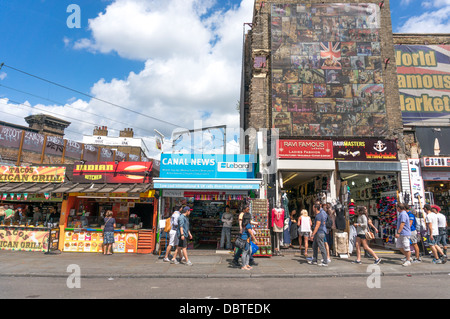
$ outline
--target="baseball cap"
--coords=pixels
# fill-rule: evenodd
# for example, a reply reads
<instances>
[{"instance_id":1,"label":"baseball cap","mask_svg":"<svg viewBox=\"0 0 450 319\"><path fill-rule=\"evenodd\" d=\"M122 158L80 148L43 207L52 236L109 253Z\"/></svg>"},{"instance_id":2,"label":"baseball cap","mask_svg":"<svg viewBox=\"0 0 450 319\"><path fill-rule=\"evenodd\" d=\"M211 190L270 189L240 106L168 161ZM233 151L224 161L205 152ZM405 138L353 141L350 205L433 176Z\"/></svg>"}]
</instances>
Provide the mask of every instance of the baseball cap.
<instances>
[{"instance_id":1,"label":"baseball cap","mask_svg":"<svg viewBox=\"0 0 450 319\"><path fill-rule=\"evenodd\" d=\"M183 209L183 212L191 211L194 210L189 207L189 206L185 206Z\"/></svg>"},{"instance_id":2,"label":"baseball cap","mask_svg":"<svg viewBox=\"0 0 450 319\"><path fill-rule=\"evenodd\" d=\"M440 212L441 208L437 205L432 205L431 208L435 208L438 212Z\"/></svg>"}]
</instances>

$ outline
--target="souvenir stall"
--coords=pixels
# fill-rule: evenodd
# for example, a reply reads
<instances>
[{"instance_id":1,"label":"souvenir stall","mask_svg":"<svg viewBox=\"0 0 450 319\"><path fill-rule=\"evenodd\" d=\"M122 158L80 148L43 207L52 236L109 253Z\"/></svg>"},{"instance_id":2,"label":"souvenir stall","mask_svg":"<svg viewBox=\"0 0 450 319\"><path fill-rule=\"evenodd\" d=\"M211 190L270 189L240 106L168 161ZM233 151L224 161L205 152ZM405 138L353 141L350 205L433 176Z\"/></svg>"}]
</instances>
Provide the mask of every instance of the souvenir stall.
<instances>
[{"instance_id":1,"label":"souvenir stall","mask_svg":"<svg viewBox=\"0 0 450 319\"><path fill-rule=\"evenodd\" d=\"M163 221L171 216L176 206L187 205L193 209L189 218L193 240L189 244L188 248L205 249L216 249L220 247L220 242L222 227L221 217L227 206L234 217L231 232L231 242L234 243L235 237L239 234L238 217L244 206L249 204L253 198L257 197L260 188L261 180L254 178L255 162L251 156L245 155L199 154L161 154L160 178L154 178L154 188L161 190L161 203L159 220ZM161 251L166 245L166 240L162 230L162 224L159 241Z\"/></svg>"},{"instance_id":2,"label":"souvenir stall","mask_svg":"<svg viewBox=\"0 0 450 319\"><path fill-rule=\"evenodd\" d=\"M57 249L58 235L58 225L64 193L58 190L65 182L66 167L30 166L0 166L0 207L5 213L0 222L0 249L19 251L46 251Z\"/></svg>"},{"instance_id":3,"label":"souvenir stall","mask_svg":"<svg viewBox=\"0 0 450 319\"><path fill-rule=\"evenodd\" d=\"M60 239L63 252L102 252L103 234L102 227L106 212L111 210L116 221L114 252L119 253L152 253L154 248L154 229L156 228L157 202L151 183L152 162L123 162L118 163L100 162L96 163L76 163L73 172L73 187L67 190L68 195L63 204L61 224L63 231ZM85 181L95 181L90 183Z\"/></svg>"},{"instance_id":4,"label":"souvenir stall","mask_svg":"<svg viewBox=\"0 0 450 319\"><path fill-rule=\"evenodd\" d=\"M340 183L339 197L342 203L347 207L349 224L353 224L355 219L357 206L365 206L374 225L379 231L376 235L375 243L391 248L395 247L394 240L396 221L395 205L402 190L400 181L402 168L397 156L397 147L394 141L374 139L350 139L339 141L334 141L334 150L338 171ZM359 154L354 156L349 156L344 154Z\"/></svg>"}]
</instances>

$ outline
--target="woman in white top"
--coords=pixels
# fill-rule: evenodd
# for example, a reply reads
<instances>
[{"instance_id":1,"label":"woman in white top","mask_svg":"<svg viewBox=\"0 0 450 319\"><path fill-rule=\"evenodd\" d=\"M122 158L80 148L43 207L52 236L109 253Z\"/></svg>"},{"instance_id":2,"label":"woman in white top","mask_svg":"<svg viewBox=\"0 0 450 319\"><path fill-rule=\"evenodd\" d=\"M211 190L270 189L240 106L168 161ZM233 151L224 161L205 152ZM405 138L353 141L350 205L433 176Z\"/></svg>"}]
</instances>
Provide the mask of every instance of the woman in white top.
<instances>
[{"instance_id":1,"label":"woman in white top","mask_svg":"<svg viewBox=\"0 0 450 319\"><path fill-rule=\"evenodd\" d=\"M304 208L301 212L301 216L298 220L298 231L299 235L298 239L299 243L299 248L301 252L302 240L302 236L304 239L304 244L305 248L304 252L304 256L307 257L308 243L309 238L311 233L311 229L312 223L311 219L308 215L308 213Z\"/></svg>"}]
</instances>

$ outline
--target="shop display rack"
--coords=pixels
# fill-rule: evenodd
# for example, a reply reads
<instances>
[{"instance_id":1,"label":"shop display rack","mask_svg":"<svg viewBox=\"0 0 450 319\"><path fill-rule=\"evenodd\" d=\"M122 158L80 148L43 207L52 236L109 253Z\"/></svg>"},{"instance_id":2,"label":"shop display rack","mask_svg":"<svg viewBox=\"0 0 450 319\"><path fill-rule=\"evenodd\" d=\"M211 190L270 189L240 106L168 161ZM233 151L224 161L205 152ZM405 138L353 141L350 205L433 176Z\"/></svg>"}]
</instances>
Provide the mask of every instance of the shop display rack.
<instances>
[{"instance_id":1,"label":"shop display rack","mask_svg":"<svg viewBox=\"0 0 450 319\"><path fill-rule=\"evenodd\" d=\"M261 245L258 251L252 256L259 257L272 257L272 249L270 231L268 226L269 216L269 205L268 200L264 199L251 199L249 202L250 211L253 217L253 220L259 224L254 227L255 232L255 236L257 240Z\"/></svg>"}]
</instances>

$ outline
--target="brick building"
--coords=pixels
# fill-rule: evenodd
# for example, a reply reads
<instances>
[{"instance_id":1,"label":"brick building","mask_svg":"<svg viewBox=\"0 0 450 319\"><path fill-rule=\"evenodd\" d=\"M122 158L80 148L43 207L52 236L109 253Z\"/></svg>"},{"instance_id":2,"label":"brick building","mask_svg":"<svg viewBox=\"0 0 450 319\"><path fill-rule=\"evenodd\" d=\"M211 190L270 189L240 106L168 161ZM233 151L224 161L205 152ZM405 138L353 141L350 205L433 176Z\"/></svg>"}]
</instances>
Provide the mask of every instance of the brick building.
<instances>
[{"instance_id":1,"label":"brick building","mask_svg":"<svg viewBox=\"0 0 450 319\"><path fill-rule=\"evenodd\" d=\"M407 158L405 141L403 135L402 113L399 106L399 93L390 7L389 1L368 0L316 1L272 0L266 1L255 0L251 28L245 35L241 100L241 125L246 135L241 137L241 151L260 154L261 169L267 186L263 191L273 206L283 203L298 212L304 208L311 212L311 203L317 199L328 202L337 200L346 204L351 202L368 207L376 207L378 201L400 191L401 173L401 161ZM262 154L258 134L262 129L279 129L262 138L268 144Z\"/></svg>"}]
</instances>

